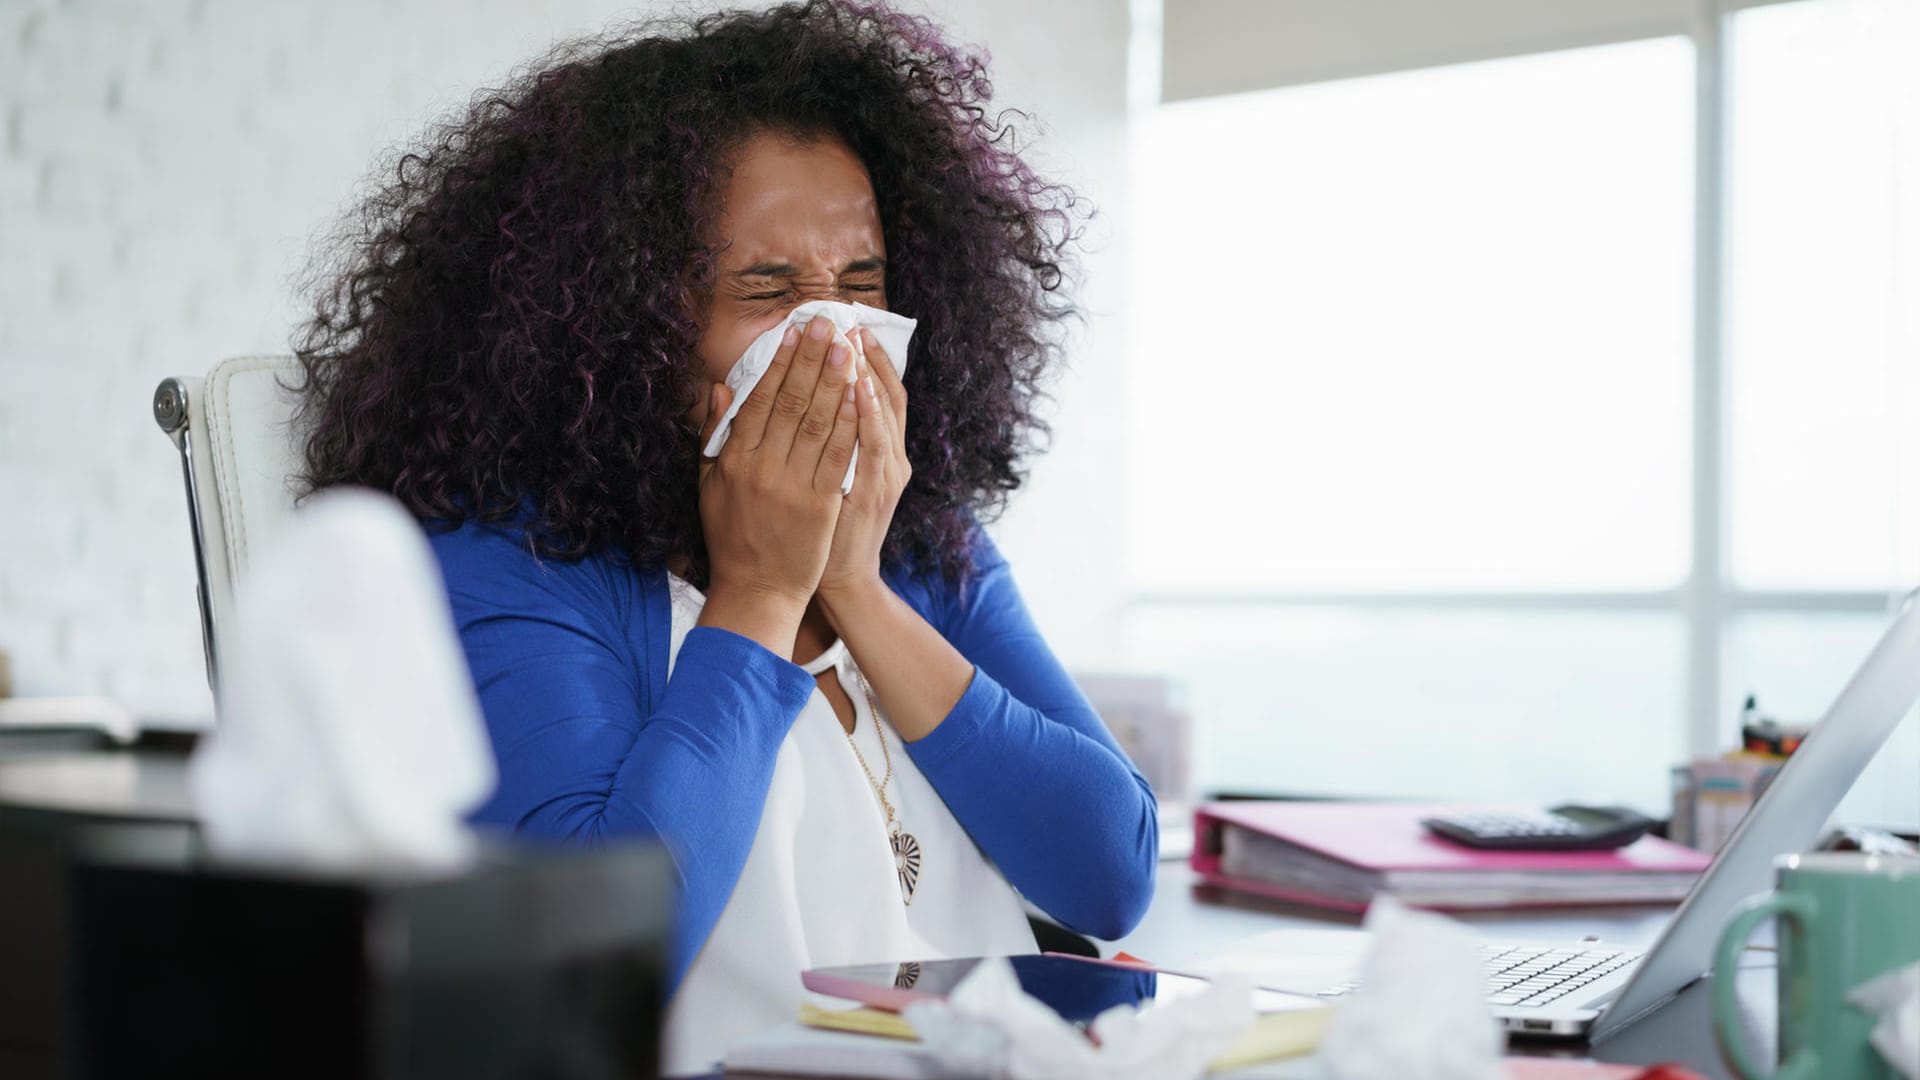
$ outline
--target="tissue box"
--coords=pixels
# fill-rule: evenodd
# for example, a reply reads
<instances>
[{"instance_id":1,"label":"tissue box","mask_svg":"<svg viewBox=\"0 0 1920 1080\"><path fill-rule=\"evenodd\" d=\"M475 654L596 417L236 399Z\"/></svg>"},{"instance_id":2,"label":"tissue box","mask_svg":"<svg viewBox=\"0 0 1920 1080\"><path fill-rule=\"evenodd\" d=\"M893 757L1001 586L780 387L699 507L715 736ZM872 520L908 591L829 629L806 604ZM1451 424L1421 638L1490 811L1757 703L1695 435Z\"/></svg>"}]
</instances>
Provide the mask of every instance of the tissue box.
<instances>
[{"instance_id":1,"label":"tissue box","mask_svg":"<svg viewBox=\"0 0 1920 1080\"><path fill-rule=\"evenodd\" d=\"M665 853L655 848L618 848L584 852L490 849L478 865L456 876L351 878L153 857L107 840L76 863L72 884L74 1076L103 1078L164 1076L361 1078L472 1077L628 1078L656 1076L674 874Z\"/></svg>"}]
</instances>

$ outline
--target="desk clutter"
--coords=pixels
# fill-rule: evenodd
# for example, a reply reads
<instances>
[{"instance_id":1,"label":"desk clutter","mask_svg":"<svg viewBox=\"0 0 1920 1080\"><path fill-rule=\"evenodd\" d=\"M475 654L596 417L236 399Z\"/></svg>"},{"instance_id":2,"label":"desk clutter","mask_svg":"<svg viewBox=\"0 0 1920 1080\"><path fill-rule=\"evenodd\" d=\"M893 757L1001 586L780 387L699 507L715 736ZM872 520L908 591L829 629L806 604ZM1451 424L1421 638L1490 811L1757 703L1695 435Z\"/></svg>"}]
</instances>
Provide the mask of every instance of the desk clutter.
<instances>
[{"instance_id":1,"label":"desk clutter","mask_svg":"<svg viewBox=\"0 0 1920 1080\"><path fill-rule=\"evenodd\" d=\"M0 694L0 738L38 733L69 732L95 733L121 745L131 744L139 734L140 724L132 713L116 701L99 697L41 697L15 698Z\"/></svg>"},{"instance_id":2,"label":"desk clutter","mask_svg":"<svg viewBox=\"0 0 1920 1080\"><path fill-rule=\"evenodd\" d=\"M86 733L99 736L119 745L130 745L140 733L140 725L134 714L118 701L98 696L15 696L11 659L6 650L0 646L0 740L60 733Z\"/></svg>"},{"instance_id":3,"label":"desk clutter","mask_svg":"<svg viewBox=\"0 0 1920 1080\"><path fill-rule=\"evenodd\" d=\"M1760 713L1755 696L1747 696L1742 711L1742 746L1714 757L1699 758L1672 770L1673 801L1669 837L1677 842L1710 853L1719 850L1811 729L1804 725L1788 725Z\"/></svg>"},{"instance_id":4,"label":"desk clutter","mask_svg":"<svg viewBox=\"0 0 1920 1080\"><path fill-rule=\"evenodd\" d=\"M1248 801L1205 804L1196 810L1193 869L1210 884L1284 901L1342 911L1363 911L1374 897L1387 894L1414 906L1452 910L1680 901L1710 860L1706 854L1648 835L1611 851L1511 851L1475 849L1434 835L1421 823L1426 818L1505 809L1500 807L1397 803Z\"/></svg>"},{"instance_id":5,"label":"desk clutter","mask_svg":"<svg viewBox=\"0 0 1920 1080\"><path fill-rule=\"evenodd\" d=\"M1760 712L1755 697L1749 695L1743 705L1741 746L1717 756L1701 758L1671 769L1672 809L1668 835L1671 840L1707 853L1719 851L1813 729L1811 725L1784 723ZM1822 841L1820 848L1890 855L1920 855L1920 847L1885 830L1855 825L1839 827Z\"/></svg>"},{"instance_id":6,"label":"desk clutter","mask_svg":"<svg viewBox=\"0 0 1920 1080\"><path fill-rule=\"evenodd\" d=\"M970 961L957 985L940 984L940 996L878 1006L825 999L802 1003L796 1022L740 1042L726 1055L726 1075L832 1076L894 1080L1184 1080L1210 1075L1261 1080L1698 1080L1693 1074L1673 1066L1612 1066L1579 1061L1502 1058L1504 1039L1482 1000L1477 946L1466 930L1443 917L1406 908L1390 900L1375 905L1366 920L1373 942L1366 966L1367 990L1334 1004L1255 990L1246 978L1227 972L1195 990L1192 977L1164 971L1121 953L1113 962L1044 956ZM1101 998L1116 980L1136 986L1140 995L1092 1013L1072 994L1063 1001L1061 966L1086 971Z\"/></svg>"}]
</instances>

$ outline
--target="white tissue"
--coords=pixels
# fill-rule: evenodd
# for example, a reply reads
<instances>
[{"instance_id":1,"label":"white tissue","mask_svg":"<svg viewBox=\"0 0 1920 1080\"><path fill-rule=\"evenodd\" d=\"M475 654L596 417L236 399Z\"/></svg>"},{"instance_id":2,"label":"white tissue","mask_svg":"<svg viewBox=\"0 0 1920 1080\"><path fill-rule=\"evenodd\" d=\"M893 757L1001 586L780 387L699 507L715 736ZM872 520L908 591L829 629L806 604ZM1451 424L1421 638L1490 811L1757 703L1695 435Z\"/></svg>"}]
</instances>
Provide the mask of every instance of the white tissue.
<instances>
[{"instance_id":1,"label":"white tissue","mask_svg":"<svg viewBox=\"0 0 1920 1080\"><path fill-rule=\"evenodd\" d=\"M916 320L865 305L826 301L811 301L797 306L779 325L758 336L728 372L725 382L732 393L731 403L702 452L709 457L716 456L727 441L734 418L771 363L787 326L806 323L816 315L825 315L837 329L833 340L847 343L852 349L857 372L865 372L866 362L859 338L850 333L860 325L869 328L899 375L904 375L911 336L917 325ZM851 490L858 461L857 445L842 485L843 494Z\"/></svg>"},{"instance_id":2,"label":"white tissue","mask_svg":"<svg viewBox=\"0 0 1920 1080\"><path fill-rule=\"evenodd\" d=\"M313 497L239 585L234 620L222 637L220 716L191 763L190 783L210 848L222 857L326 869L392 868L431 871L455 870L472 856L474 841L462 817L492 792L496 772L468 670L453 628L440 572L417 523L391 498L361 490L333 490Z\"/></svg>"},{"instance_id":3,"label":"white tissue","mask_svg":"<svg viewBox=\"0 0 1920 1080\"><path fill-rule=\"evenodd\" d=\"M1877 1015L1878 1020L1870 1035L1870 1042L1890 1064L1911 1080L1920 1080L1920 962L1885 973L1859 985L1846 996L1848 1003L1865 1012Z\"/></svg>"},{"instance_id":4,"label":"white tissue","mask_svg":"<svg viewBox=\"0 0 1920 1080\"><path fill-rule=\"evenodd\" d=\"M912 1005L903 1014L947 1076L962 1080L1185 1080L1205 1075L1208 1065L1245 1032L1255 1019L1250 985L1236 977L1219 981L1193 996L1163 1003L1143 1012L1124 1004L1101 1013L1092 1024L1093 1040L1021 989L1011 965L1003 959L979 963L945 1000Z\"/></svg>"},{"instance_id":5,"label":"white tissue","mask_svg":"<svg viewBox=\"0 0 1920 1080\"><path fill-rule=\"evenodd\" d=\"M1384 895L1372 902L1364 924L1372 938L1361 989L1337 1004L1319 1051L1330 1076L1337 1080L1496 1080L1503 1075L1501 1061L1505 1040L1487 1005L1484 968L1475 939L1456 923L1437 915L1411 909Z\"/></svg>"}]
</instances>

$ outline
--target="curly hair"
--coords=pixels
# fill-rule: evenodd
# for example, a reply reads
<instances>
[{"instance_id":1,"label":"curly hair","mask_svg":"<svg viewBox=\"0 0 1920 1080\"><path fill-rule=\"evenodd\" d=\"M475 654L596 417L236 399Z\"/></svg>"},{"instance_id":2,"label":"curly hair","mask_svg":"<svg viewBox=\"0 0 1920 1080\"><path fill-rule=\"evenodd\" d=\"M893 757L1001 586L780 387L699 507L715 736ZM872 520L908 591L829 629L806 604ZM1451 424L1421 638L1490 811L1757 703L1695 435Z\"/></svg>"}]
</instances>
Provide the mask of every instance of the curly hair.
<instances>
[{"instance_id":1,"label":"curly hair","mask_svg":"<svg viewBox=\"0 0 1920 1080\"><path fill-rule=\"evenodd\" d=\"M698 433L688 415L705 382L695 357L702 307L717 274L708 239L733 154L758 132L839 137L868 168L889 253L886 286L892 308L919 320L904 378L912 404L904 439L913 471L886 542L886 559L955 577L968 565L972 518L996 515L1024 478L1023 460L1047 430L1034 408L1060 345L1056 324L1076 313L1068 294L1081 202L1066 188L1038 177L1019 157L1013 111L992 113L985 56L947 44L930 22L874 4L820 1L650 23L560 47L390 159L381 182L322 253L316 314L297 334L305 493L342 483L389 491L430 524L523 521L533 551L564 560L610 551L646 566L681 557L699 581L707 572L698 506Z\"/></svg>"}]
</instances>

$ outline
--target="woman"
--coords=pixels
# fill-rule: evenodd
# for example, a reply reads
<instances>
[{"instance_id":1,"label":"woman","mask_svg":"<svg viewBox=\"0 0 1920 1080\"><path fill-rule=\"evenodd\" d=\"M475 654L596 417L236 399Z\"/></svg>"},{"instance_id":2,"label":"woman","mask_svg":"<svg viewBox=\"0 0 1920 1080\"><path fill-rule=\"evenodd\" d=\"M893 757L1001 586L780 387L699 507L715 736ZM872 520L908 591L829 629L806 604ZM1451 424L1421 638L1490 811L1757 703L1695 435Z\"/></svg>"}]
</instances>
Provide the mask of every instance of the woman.
<instances>
[{"instance_id":1,"label":"woman","mask_svg":"<svg viewBox=\"0 0 1920 1080\"><path fill-rule=\"evenodd\" d=\"M702 1068L736 1036L793 1018L803 968L837 964L1033 950L1020 896L1071 928L1108 939L1128 932L1150 900L1157 838L1154 797L1038 635L1001 557L975 522L1019 486L1038 382L1054 356L1073 200L1024 166L989 104L982 62L942 43L928 23L879 8L822 2L725 15L569 48L434 133L366 205L303 343L309 486L355 483L390 491L429 523L500 765L500 789L476 817L536 837L578 843L656 836L672 855L682 882L668 1036L671 1068ZM813 299L858 303L918 319L910 358L889 358L870 333L842 341L823 320L791 326L715 459L700 451L733 400L723 379L749 344ZM857 446L856 478L843 496L840 482Z\"/></svg>"}]
</instances>

